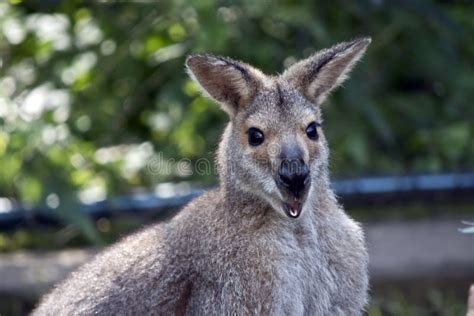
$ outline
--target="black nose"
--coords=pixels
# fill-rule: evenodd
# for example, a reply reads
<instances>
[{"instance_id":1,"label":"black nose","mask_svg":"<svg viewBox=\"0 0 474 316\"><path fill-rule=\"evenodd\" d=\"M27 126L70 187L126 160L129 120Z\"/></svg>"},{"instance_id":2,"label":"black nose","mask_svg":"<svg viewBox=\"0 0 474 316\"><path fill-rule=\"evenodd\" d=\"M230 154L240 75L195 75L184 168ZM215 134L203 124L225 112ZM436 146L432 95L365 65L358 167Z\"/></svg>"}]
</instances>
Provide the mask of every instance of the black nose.
<instances>
[{"instance_id":1,"label":"black nose","mask_svg":"<svg viewBox=\"0 0 474 316\"><path fill-rule=\"evenodd\" d=\"M297 198L300 198L310 184L309 169L307 165L300 159L286 159L282 161L279 172L279 178L281 185L285 187L289 191Z\"/></svg>"}]
</instances>

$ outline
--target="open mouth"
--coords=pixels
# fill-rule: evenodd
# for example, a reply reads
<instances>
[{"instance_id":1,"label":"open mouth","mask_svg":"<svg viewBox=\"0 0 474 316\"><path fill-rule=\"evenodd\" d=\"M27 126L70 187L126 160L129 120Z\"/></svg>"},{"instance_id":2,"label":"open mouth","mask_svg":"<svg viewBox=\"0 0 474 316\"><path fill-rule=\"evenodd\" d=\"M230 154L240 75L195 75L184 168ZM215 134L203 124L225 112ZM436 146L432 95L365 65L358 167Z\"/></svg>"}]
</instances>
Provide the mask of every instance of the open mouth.
<instances>
[{"instance_id":1,"label":"open mouth","mask_svg":"<svg viewBox=\"0 0 474 316\"><path fill-rule=\"evenodd\" d=\"M302 208L302 204L300 201L296 200L295 201L289 202L285 202L284 205L284 209L287 216L291 218L297 218L300 216Z\"/></svg>"}]
</instances>

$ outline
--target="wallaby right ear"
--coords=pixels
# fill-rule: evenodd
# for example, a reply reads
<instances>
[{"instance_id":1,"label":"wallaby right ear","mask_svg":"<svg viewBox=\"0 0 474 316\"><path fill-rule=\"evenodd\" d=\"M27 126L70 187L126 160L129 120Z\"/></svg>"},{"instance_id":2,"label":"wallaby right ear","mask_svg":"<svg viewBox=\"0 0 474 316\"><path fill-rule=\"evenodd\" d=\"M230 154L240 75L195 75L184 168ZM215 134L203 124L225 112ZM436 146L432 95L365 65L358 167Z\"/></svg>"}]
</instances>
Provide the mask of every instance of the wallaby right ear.
<instances>
[{"instance_id":1,"label":"wallaby right ear","mask_svg":"<svg viewBox=\"0 0 474 316\"><path fill-rule=\"evenodd\" d=\"M206 54L190 55L186 61L187 70L190 75L202 88L206 92L214 99L220 103L225 111L229 113L229 115L234 116L238 110L244 107L251 101L262 84L264 77L263 73L247 64L227 58Z\"/></svg>"},{"instance_id":2,"label":"wallaby right ear","mask_svg":"<svg viewBox=\"0 0 474 316\"><path fill-rule=\"evenodd\" d=\"M298 89L310 100L319 105L325 100L329 93L342 83L346 79L348 74L358 60L362 57L371 41L370 37L362 37L349 42L344 42L336 45L328 49L321 50L308 58L293 65L283 73L283 77L291 84Z\"/></svg>"}]
</instances>

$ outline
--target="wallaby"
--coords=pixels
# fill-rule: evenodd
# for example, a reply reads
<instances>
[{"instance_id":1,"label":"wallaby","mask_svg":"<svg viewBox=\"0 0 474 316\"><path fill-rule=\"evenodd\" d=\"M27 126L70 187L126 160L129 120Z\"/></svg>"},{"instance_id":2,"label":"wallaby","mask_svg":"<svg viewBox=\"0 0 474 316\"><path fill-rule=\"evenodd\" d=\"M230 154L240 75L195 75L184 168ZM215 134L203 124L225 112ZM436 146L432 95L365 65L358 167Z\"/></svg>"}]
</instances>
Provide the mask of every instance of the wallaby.
<instances>
[{"instance_id":1,"label":"wallaby","mask_svg":"<svg viewBox=\"0 0 474 316\"><path fill-rule=\"evenodd\" d=\"M367 301L368 282L367 255L362 228L343 211L330 187L328 172L328 146L322 130L321 105L331 91L343 81L351 69L364 53L371 39L359 38L321 51L291 66L279 76L268 76L247 64L227 58L204 54L191 55L185 60L188 72L207 94L218 102L230 117L217 152L220 187L204 194L190 203L170 221L152 226L129 237L114 245L83 266L43 299L32 315L171 315L360 315Z\"/></svg>"}]
</instances>

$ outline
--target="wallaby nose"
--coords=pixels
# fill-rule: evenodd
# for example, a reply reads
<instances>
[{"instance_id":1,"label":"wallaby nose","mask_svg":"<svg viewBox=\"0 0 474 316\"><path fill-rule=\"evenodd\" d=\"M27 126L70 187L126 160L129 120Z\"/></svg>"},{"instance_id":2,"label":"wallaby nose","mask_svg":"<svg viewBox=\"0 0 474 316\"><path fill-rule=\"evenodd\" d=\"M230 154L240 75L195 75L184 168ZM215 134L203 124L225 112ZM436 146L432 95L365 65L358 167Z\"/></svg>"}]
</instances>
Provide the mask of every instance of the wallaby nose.
<instances>
[{"instance_id":1,"label":"wallaby nose","mask_svg":"<svg viewBox=\"0 0 474 316\"><path fill-rule=\"evenodd\" d=\"M281 184L290 192L297 198L300 198L306 190L310 183L309 169L302 159L295 158L293 159L284 159L281 164L279 172L279 179Z\"/></svg>"}]
</instances>

